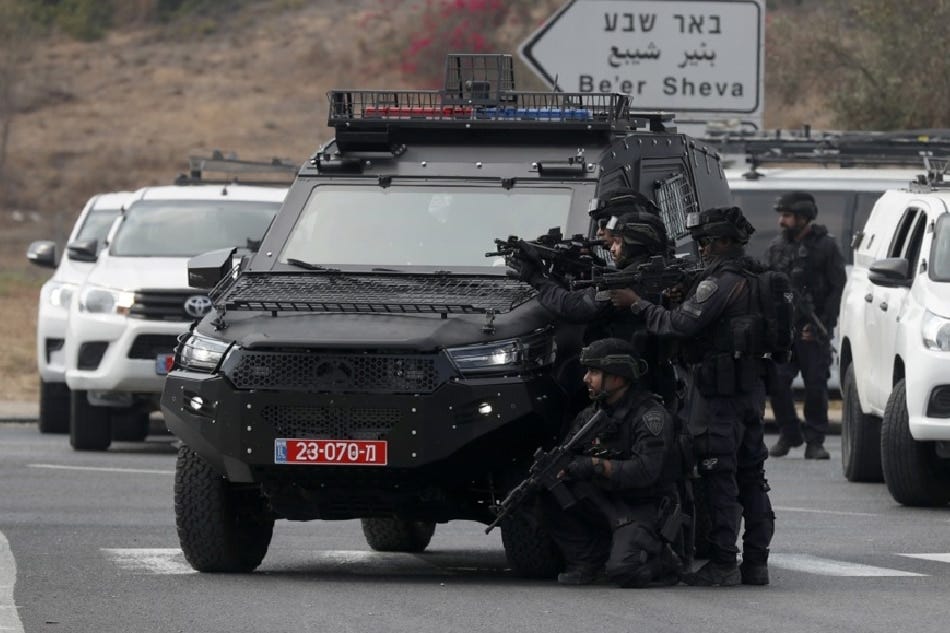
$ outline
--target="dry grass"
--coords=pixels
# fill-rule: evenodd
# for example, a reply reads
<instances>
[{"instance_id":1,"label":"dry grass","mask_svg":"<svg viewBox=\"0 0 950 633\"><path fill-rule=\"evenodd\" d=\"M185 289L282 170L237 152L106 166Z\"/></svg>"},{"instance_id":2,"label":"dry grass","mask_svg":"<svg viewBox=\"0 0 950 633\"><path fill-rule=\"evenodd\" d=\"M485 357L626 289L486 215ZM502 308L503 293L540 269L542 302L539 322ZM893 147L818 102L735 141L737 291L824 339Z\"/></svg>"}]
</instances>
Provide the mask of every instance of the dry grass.
<instances>
[{"instance_id":1,"label":"dry grass","mask_svg":"<svg viewBox=\"0 0 950 633\"><path fill-rule=\"evenodd\" d=\"M97 192L169 183L187 167L186 157L195 150L223 149L247 159L280 157L302 162L331 134L326 125L326 91L334 87L407 87L399 72L398 45L416 14L402 7L383 20L373 17L384 3L379 0L322 0L318 2L277 1L253 5L212 29L205 24L120 30L100 42L86 43L63 40L44 42L34 50L23 88L30 106L14 119L7 162L7 177L0 190L0 319L4 326L5 353L0 358L0 398L33 399L36 395L34 338L38 288L49 272L28 265L23 254L29 240L51 238L62 239L85 200ZM538 0L525 22L506 24L495 36L511 53L563 0ZM766 113L767 126L788 126L811 120L817 104L805 100L799 112L773 108ZM39 215L40 222L14 222L9 218L14 210ZM537 81L522 82L527 89L541 88ZM425 0L412 0L418 9Z\"/></svg>"}]
</instances>

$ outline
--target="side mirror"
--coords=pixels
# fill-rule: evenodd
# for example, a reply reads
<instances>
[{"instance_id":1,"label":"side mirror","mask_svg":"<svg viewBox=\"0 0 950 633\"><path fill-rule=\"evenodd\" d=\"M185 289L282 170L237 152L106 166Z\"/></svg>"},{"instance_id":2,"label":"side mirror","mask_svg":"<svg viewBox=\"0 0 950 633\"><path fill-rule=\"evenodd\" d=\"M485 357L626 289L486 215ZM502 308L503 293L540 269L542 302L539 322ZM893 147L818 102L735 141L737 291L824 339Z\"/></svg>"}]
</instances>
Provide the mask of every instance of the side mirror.
<instances>
[{"instance_id":1,"label":"side mirror","mask_svg":"<svg viewBox=\"0 0 950 633\"><path fill-rule=\"evenodd\" d=\"M208 289L212 288L229 273L232 267L232 258L237 249L232 247L213 251L192 257L188 262L188 283L190 287L201 289Z\"/></svg>"},{"instance_id":2,"label":"side mirror","mask_svg":"<svg viewBox=\"0 0 950 633\"><path fill-rule=\"evenodd\" d=\"M889 288L910 287L913 280L910 274L910 264L905 258L887 258L875 261L870 265L868 278L873 284Z\"/></svg>"},{"instance_id":3,"label":"side mirror","mask_svg":"<svg viewBox=\"0 0 950 633\"><path fill-rule=\"evenodd\" d=\"M29 262L40 267L51 268L56 268L56 246L55 242L45 240L32 242L28 247L26 255Z\"/></svg>"},{"instance_id":4,"label":"side mirror","mask_svg":"<svg viewBox=\"0 0 950 633\"><path fill-rule=\"evenodd\" d=\"M69 258L81 262L96 262L98 258L98 240L94 239L77 241L67 244L67 253Z\"/></svg>"}]
</instances>

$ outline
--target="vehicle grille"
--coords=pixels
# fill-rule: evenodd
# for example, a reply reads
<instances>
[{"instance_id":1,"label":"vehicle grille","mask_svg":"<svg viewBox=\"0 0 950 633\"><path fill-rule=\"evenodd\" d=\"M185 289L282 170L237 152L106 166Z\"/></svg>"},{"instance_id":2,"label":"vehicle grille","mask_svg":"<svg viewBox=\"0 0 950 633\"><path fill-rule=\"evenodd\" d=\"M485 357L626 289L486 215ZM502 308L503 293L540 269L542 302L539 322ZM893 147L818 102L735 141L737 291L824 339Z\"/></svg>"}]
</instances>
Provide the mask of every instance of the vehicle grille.
<instances>
[{"instance_id":1,"label":"vehicle grille","mask_svg":"<svg viewBox=\"0 0 950 633\"><path fill-rule=\"evenodd\" d=\"M129 350L128 355L129 359L149 359L153 360L160 354L173 353L178 345L178 337L175 335L139 335L134 340Z\"/></svg>"},{"instance_id":2,"label":"vehicle grille","mask_svg":"<svg viewBox=\"0 0 950 633\"><path fill-rule=\"evenodd\" d=\"M229 356L224 367L225 376L239 389L276 389L318 391L336 393L350 392L371 393L430 393L448 377L439 371L435 355L336 354L304 352L272 352L241 350Z\"/></svg>"},{"instance_id":3,"label":"vehicle grille","mask_svg":"<svg viewBox=\"0 0 950 633\"><path fill-rule=\"evenodd\" d=\"M191 321L203 315L199 314L189 314L185 309L186 300L194 296L202 296L202 293L191 290L139 290L134 293L134 302L129 311L129 317L153 320L180 321ZM209 304L205 312L211 309Z\"/></svg>"},{"instance_id":4,"label":"vehicle grille","mask_svg":"<svg viewBox=\"0 0 950 633\"><path fill-rule=\"evenodd\" d=\"M261 418L273 427L277 437L296 438L344 439L373 440L382 439L402 419L399 410L386 408L370 408L316 407L275 405L262 407Z\"/></svg>"}]
</instances>

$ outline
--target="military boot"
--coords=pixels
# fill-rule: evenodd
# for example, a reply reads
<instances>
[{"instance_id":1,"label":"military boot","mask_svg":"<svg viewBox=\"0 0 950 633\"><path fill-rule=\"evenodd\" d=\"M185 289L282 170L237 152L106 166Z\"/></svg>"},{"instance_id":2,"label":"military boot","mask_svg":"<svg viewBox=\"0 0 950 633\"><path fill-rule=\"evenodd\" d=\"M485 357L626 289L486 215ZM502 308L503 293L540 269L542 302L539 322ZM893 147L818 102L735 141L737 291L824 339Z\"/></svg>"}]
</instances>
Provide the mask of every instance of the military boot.
<instances>
[{"instance_id":1,"label":"military boot","mask_svg":"<svg viewBox=\"0 0 950 633\"><path fill-rule=\"evenodd\" d=\"M584 585L591 584L603 578L603 567L587 563L580 563L576 564L569 564L564 572L559 573L557 577L557 583L564 585Z\"/></svg>"},{"instance_id":2,"label":"military boot","mask_svg":"<svg viewBox=\"0 0 950 633\"><path fill-rule=\"evenodd\" d=\"M694 586L704 586L719 587L736 586L740 584L742 580L740 571L738 567L735 563L720 563L710 560L697 571L685 575L681 578L686 584Z\"/></svg>"},{"instance_id":3,"label":"military boot","mask_svg":"<svg viewBox=\"0 0 950 633\"><path fill-rule=\"evenodd\" d=\"M825 460L830 459L830 455L819 441L814 443L807 443L804 453L805 459L810 459Z\"/></svg>"},{"instance_id":4,"label":"military boot","mask_svg":"<svg viewBox=\"0 0 950 633\"><path fill-rule=\"evenodd\" d=\"M788 454L791 448L797 447L802 445L803 441L801 438L794 442L785 437L780 435L777 441L769 450L769 455L773 457L782 457Z\"/></svg>"},{"instance_id":5,"label":"military boot","mask_svg":"<svg viewBox=\"0 0 950 633\"><path fill-rule=\"evenodd\" d=\"M744 561L740 566L741 583L745 585L769 585L768 565L764 563L755 563Z\"/></svg>"}]
</instances>

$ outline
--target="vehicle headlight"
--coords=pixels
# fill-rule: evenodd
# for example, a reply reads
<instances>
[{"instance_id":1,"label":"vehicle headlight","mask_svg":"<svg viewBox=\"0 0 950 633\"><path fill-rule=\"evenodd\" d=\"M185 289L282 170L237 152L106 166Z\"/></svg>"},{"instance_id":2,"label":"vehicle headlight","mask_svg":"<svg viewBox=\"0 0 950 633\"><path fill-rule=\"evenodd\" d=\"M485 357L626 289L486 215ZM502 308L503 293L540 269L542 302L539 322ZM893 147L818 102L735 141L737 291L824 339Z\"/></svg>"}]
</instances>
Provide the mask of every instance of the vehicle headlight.
<instances>
[{"instance_id":1,"label":"vehicle headlight","mask_svg":"<svg viewBox=\"0 0 950 633\"><path fill-rule=\"evenodd\" d=\"M549 331L545 330L519 339L510 339L475 345L447 349L446 352L462 374L511 373L519 373L528 372L553 363L556 351L556 345Z\"/></svg>"},{"instance_id":2,"label":"vehicle headlight","mask_svg":"<svg viewBox=\"0 0 950 633\"><path fill-rule=\"evenodd\" d=\"M182 343L178 357L178 365L185 369L204 372L213 372L220 362L231 345L229 342L204 336L194 332Z\"/></svg>"},{"instance_id":3,"label":"vehicle headlight","mask_svg":"<svg viewBox=\"0 0 950 633\"><path fill-rule=\"evenodd\" d=\"M79 311L98 314L128 314L130 309L134 302L134 293L126 291L97 286L84 286L80 291L78 305Z\"/></svg>"},{"instance_id":4,"label":"vehicle headlight","mask_svg":"<svg viewBox=\"0 0 950 633\"><path fill-rule=\"evenodd\" d=\"M44 285L43 291L43 295L47 303L52 306L67 309L69 308L73 294L78 286L72 283L51 281Z\"/></svg>"},{"instance_id":5,"label":"vehicle headlight","mask_svg":"<svg viewBox=\"0 0 950 633\"><path fill-rule=\"evenodd\" d=\"M921 328L922 336L924 345L929 349L943 351L950 351L950 320L939 316L925 310L923 316Z\"/></svg>"}]
</instances>

